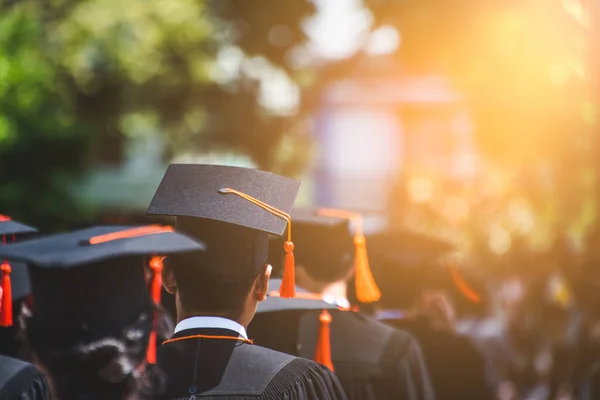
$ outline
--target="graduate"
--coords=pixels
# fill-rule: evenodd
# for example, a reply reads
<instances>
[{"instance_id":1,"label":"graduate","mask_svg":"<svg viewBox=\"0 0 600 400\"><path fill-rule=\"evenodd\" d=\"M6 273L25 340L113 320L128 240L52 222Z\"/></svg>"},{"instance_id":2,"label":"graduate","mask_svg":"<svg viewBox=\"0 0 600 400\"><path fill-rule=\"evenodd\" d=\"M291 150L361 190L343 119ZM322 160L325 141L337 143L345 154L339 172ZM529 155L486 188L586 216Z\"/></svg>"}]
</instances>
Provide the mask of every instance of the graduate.
<instances>
[{"instance_id":1,"label":"graduate","mask_svg":"<svg viewBox=\"0 0 600 400\"><path fill-rule=\"evenodd\" d=\"M12 358L0 355L0 399L11 400L51 400L51 395L50 390L45 376L34 366L28 363Z\"/></svg>"},{"instance_id":2,"label":"graduate","mask_svg":"<svg viewBox=\"0 0 600 400\"><path fill-rule=\"evenodd\" d=\"M378 291L369 269L364 238L359 225L354 236L350 230L351 222L359 221L360 216L343 212L321 214L322 210L301 210L293 213L293 222L296 268L296 284L307 291L344 310L328 310L331 320L329 324L331 363L349 399L435 399L427 370L417 341L405 332L397 330L366 316L348 310L347 283L355 274L357 289L364 301L377 301ZM284 311L277 313L261 313L251 327L251 333L259 344L311 359L322 352L319 342L323 320L321 310L307 311L301 312ZM294 342L290 343L288 335L282 336L264 334L271 330L276 332L281 329L296 330L292 332Z\"/></svg>"},{"instance_id":3,"label":"graduate","mask_svg":"<svg viewBox=\"0 0 600 400\"><path fill-rule=\"evenodd\" d=\"M2 305L0 309L0 354L21 359L27 359L20 338L21 332L19 324L19 319L24 305L30 294L30 286L28 270L25 264L11 260L0 260L0 289L2 289ZM0 246L29 238L38 232L35 228L16 221L5 215L0 215Z\"/></svg>"},{"instance_id":4,"label":"graduate","mask_svg":"<svg viewBox=\"0 0 600 400\"><path fill-rule=\"evenodd\" d=\"M471 312L481 306L483 294L472 287L472 283L467 281L456 268L445 262L444 257L454 251L454 246L440 239L403 231L384 231L368 237L369 251L373 265L373 272L379 283L382 294L376 318L397 328L410 332L419 340L438 400L465 398L483 400L496 398L485 376L485 365L483 357L469 339L456 333L455 326L457 309Z\"/></svg>"},{"instance_id":5,"label":"graduate","mask_svg":"<svg viewBox=\"0 0 600 400\"><path fill-rule=\"evenodd\" d=\"M47 374L54 397L64 400L77 399L125 399L134 396L139 399L152 398L157 390L152 385L160 383L159 379L143 380L143 372L147 365L156 362L156 319L155 305L159 303L161 269L164 256L180 252L203 251L204 245L176 232L170 226L151 225L139 227L109 226L94 227L71 232L40 237L27 241L0 247L0 257L28 262L33 300L32 317L25 319L25 334L36 364ZM153 276L148 287L145 277L145 267L152 268Z\"/></svg>"},{"instance_id":6,"label":"graduate","mask_svg":"<svg viewBox=\"0 0 600 400\"><path fill-rule=\"evenodd\" d=\"M208 165L172 164L168 169L148 209L149 214L176 216L176 228L206 243L207 252L169 257L163 271L163 283L168 291L175 295L178 322L173 337L159 347L157 366L166 374L166 386L162 398L251 399L339 399L346 398L333 372L318 363L254 345L247 336L246 328L254 316L258 303L266 299L271 268L266 262L268 250L268 234L281 235L287 233L285 248L287 255L286 276L281 287L281 296L294 297L292 223L289 216L300 182L265 172L251 169Z\"/></svg>"}]
</instances>

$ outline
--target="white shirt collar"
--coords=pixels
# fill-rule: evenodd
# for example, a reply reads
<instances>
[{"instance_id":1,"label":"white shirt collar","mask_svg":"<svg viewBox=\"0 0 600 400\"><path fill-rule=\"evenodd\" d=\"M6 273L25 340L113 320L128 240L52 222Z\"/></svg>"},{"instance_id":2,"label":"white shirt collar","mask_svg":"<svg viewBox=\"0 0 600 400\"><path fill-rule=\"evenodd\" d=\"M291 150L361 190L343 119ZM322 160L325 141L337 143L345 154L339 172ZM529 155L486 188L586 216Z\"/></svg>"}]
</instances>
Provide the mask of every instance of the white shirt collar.
<instances>
[{"instance_id":1,"label":"white shirt collar","mask_svg":"<svg viewBox=\"0 0 600 400\"><path fill-rule=\"evenodd\" d=\"M347 299L343 297L337 296L328 295L324 295L323 297L323 301L336 306L344 308L349 309L351 305Z\"/></svg>"},{"instance_id":2,"label":"white shirt collar","mask_svg":"<svg viewBox=\"0 0 600 400\"><path fill-rule=\"evenodd\" d=\"M185 319L179 322L175 328L174 333L177 333L184 330L202 328L218 328L231 330L237 332L239 336L248 339L246 331L244 327L238 323L232 320L220 317L204 316L198 316Z\"/></svg>"}]
</instances>

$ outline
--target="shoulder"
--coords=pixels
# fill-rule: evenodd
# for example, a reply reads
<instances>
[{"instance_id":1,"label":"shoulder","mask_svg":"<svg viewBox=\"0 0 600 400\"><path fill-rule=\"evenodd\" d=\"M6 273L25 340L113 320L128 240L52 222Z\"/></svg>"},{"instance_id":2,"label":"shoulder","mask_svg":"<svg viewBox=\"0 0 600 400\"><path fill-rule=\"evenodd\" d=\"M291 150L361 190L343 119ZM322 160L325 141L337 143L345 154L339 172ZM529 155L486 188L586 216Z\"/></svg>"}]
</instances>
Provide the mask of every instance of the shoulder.
<instances>
[{"instance_id":1,"label":"shoulder","mask_svg":"<svg viewBox=\"0 0 600 400\"><path fill-rule=\"evenodd\" d=\"M393 355L396 357L401 357L409 355L415 349L420 349L418 342L413 335L406 331L392 327L374 319L357 313L351 313L347 312L342 315L345 328L350 329L355 332L354 336L364 345L374 349L379 349L380 355Z\"/></svg>"},{"instance_id":2,"label":"shoulder","mask_svg":"<svg viewBox=\"0 0 600 400\"><path fill-rule=\"evenodd\" d=\"M6 395L9 399L11 395L20 398L19 396L28 396L23 398L40 399L44 399L49 398L49 392L47 383L43 374L33 365L22 361L6 357L0 355L0 398Z\"/></svg>"},{"instance_id":3,"label":"shoulder","mask_svg":"<svg viewBox=\"0 0 600 400\"><path fill-rule=\"evenodd\" d=\"M16 359L0 355L0 387L7 383L14 377L23 375L24 376L28 376L38 374L40 374L38 370L32 365L26 362Z\"/></svg>"},{"instance_id":4,"label":"shoulder","mask_svg":"<svg viewBox=\"0 0 600 400\"><path fill-rule=\"evenodd\" d=\"M345 398L344 392L337 378L333 372L324 366L309 359L294 357L285 367L281 369L270 381L264 392L267 398L293 398L322 399L341 399Z\"/></svg>"}]
</instances>

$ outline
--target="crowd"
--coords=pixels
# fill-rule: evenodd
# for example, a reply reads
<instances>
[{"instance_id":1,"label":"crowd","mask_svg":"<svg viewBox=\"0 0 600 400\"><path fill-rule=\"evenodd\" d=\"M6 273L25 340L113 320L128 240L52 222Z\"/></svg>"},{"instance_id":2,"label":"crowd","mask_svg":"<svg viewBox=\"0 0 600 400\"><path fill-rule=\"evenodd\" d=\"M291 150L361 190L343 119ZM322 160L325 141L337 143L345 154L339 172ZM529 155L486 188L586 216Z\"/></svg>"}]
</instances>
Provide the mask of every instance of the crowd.
<instances>
[{"instance_id":1,"label":"crowd","mask_svg":"<svg viewBox=\"0 0 600 400\"><path fill-rule=\"evenodd\" d=\"M344 210L293 208L300 185L299 181L253 169L208 165L174 164L169 167L146 213L151 215L175 217L174 227L164 225L128 226L98 226L54 235L39 235L35 229L5 216L0 218L2 291L0 307L0 399L419 399L536 399L536 385L522 382L546 367L548 380L546 398L600 399L600 359L596 337L549 341L566 344L561 349L541 343L493 340L494 335L484 333L485 319L471 327L463 316L474 315L491 301L446 255L454 248L442 240L392 228L365 236L361 214ZM522 316L507 325L513 339L528 328ZM577 359L577 367L559 368ZM568 315L585 322L586 315ZM585 350L573 344L585 341Z\"/></svg>"}]
</instances>

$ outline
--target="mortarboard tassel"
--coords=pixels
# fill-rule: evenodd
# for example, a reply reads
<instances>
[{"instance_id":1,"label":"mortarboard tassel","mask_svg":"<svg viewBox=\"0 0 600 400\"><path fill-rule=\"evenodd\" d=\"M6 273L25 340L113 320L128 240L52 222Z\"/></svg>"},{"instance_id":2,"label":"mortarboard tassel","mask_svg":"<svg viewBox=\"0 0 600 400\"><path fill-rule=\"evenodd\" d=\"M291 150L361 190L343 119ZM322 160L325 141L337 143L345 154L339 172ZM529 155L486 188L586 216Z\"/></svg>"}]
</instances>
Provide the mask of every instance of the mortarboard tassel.
<instances>
[{"instance_id":1,"label":"mortarboard tassel","mask_svg":"<svg viewBox=\"0 0 600 400\"><path fill-rule=\"evenodd\" d=\"M284 269L283 276L280 288L280 296L283 298L295 298L295 260L293 252L294 248L294 243L288 240L284 244L285 255L284 262Z\"/></svg>"},{"instance_id":2,"label":"mortarboard tassel","mask_svg":"<svg viewBox=\"0 0 600 400\"><path fill-rule=\"evenodd\" d=\"M462 294L469 300L474 303L478 303L482 301L478 293L473 289L468 284L464 279L458 270L456 266L452 265L450 268L453 282Z\"/></svg>"},{"instance_id":3,"label":"mortarboard tassel","mask_svg":"<svg viewBox=\"0 0 600 400\"><path fill-rule=\"evenodd\" d=\"M149 265L152 272L152 276L151 280L150 289L151 296L155 303L155 304L159 305L161 300L162 277L161 275L163 267L163 261L165 257L153 256L150 260Z\"/></svg>"},{"instance_id":4,"label":"mortarboard tassel","mask_svg":"<svg viewBox=\"0 0 600 400\"><path fill-rule=\"evenodd\" d=\"M315 350L314 361L324 365L334 372L334 368L331 357L330 328L329 326L331 322L332 318L328 311L323 310L319 317L320 324L317 345Z\"/></svg>"},{"instance_id":5,"label":"mortarboard tassel","mask_svg":"<svg viewBox=\"0 0 600 400\"><path fill-rule=\"evenodd\" d=\"M366 240L363 233L363 219L361 214L342 210L323 209L319 211L319 215L343 218L349 219L354 223L355 227L354 246L355 244L355 256L354 260L355 266L355 287L357 299L362 303L370 303L378 301L381 297L381 293L373 276L370 266L367 251Z\"/></svg>"},{"instance_id":6,"label":"mortarboard tassel","mask_svg":"<svg viewBox=\"0 0 600 400\"><path fill-rule=\"evenodd\" d=\"M270 205L242 192L229 188L222 188L217 191L221 194L234 194L264 209L274 215L287 221L287 240L284 244L285 257L284 264L284 269L282 281L280 288L280 297L285 298L295 298L295 261L293 252L294 250L294 245L291 239L291 225L292 221L290 215Z\"/></svg>"},{"instance_id":7,"label":"mortarboard tassel","mask_svg":"<svg viewBox=\"0 0 600 400\"><path fill-rule=\"evenodd\" d=\"M8 262L4 261L0 267L0 270L2 274L2 280L1 284L2 290L2 302L0 306L0 327L8 327L12 326L13 322L12 307L12 290L10 278L11 268Z\"/></svg>"},{"instance_id":8,"label":"mortarboard tassel","mask_svg":"<svg viewBox=\"0 0 600 400\"><path fill-rule=\"evenodd\" d=\"M161 274L163 267L163 261L165 257L153 256L150 261L149 265L152 272L152 276L150 286L150 293L155 305L160 305L161 296L162 278ZM156 331L157 317L155 313L153 316L153 325L150 334L146 357L147 364L156 364L156 351L157 335Z\"/></svg>"}]
</instances>

